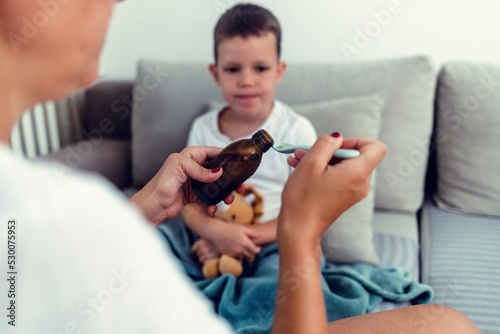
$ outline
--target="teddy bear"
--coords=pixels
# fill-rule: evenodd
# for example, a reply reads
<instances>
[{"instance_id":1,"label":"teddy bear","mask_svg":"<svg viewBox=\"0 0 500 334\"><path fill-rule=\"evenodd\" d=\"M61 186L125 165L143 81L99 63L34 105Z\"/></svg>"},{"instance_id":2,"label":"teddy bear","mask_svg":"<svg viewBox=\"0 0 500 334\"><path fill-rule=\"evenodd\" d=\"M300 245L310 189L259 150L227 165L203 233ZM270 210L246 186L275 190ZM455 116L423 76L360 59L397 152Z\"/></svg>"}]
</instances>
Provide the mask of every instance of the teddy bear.
<instances>
[{"instance_id":1,"label":"teddy bear","mask_svg":"<svg viewBox=\"0 0 500 334\"><path fill-rule=\"evenodd\" d=\"M213 216L230 223L246 225L257 224L259 221L263 213L263 197L257 192L253 186L249 185L245 185L246 189L245 193L241 194L235 192L235 197L233 203L225 210L219 209ZM221 257L212 259L203 265L202 272L206 278L214 278L222 274L230 273L236 277L240 276L243 270L243 266L241 261L223 253ZM255 259L251 258L246 260L250 263Z\"/></svg>"}]
</instances>

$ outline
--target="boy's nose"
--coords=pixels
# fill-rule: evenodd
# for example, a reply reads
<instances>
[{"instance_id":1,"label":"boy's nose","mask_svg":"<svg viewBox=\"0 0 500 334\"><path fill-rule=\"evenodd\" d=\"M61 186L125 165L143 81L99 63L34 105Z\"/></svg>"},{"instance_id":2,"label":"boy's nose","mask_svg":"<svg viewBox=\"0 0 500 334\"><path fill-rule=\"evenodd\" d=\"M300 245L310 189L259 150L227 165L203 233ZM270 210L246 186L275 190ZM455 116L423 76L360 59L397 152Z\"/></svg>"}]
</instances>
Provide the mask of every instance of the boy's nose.
<instances>
[{"instance_id":1,"label":"boy's nose","mask_svg":"<svg viewBox=\"0 0 500 334\"><path fill-rule=\"evenodd\" d=\"M254 80L252 72L249 70L245 70L241 72L240 80L239 81L239 85L242 87L248 87L253 85L253 80Z\"/></svg>"}]
</instances>

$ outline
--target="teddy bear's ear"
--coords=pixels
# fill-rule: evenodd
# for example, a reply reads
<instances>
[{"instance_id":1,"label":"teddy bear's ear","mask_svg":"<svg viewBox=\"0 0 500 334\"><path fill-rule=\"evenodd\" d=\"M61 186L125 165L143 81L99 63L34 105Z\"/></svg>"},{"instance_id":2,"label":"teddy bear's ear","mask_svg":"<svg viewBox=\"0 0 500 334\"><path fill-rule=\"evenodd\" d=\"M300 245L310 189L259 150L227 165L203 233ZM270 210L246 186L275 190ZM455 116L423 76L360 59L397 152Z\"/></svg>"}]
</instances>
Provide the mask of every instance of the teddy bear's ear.
<instances>
[{"instance_id":1,"label":"teddy bear's ear","mask_svg":"<svg viewBox=\"0 0 500 334\"><path fill-rule=\"evenodd\" d=\"M229 208L230 206L226 204L222 201L221 202L217 204L218 210L219 211L225 211L229 210Z\"/></svg>"},{"instance_id":2,"label":"teddy bear's ear","mask_svg":"<svg viewBox=\"0 0 500 334\"><path fill-rule=\"evenodd\" d=\"M247 204L252 205L255 200L256 195L253 193L251 193L244 197L244 200Z\"/></svg>"},{"instance_id":3,"label":"teddy bear's ear","mask_svg":"<svg viewBox=\"0 0 500 334\"><path fill-rule=\"evenodd\" d=\"M217 204L218 209L217 210L213 216L216 218L227 221L230 221L230 212L229 210L231 209L230 205L226 205L223 201Z\"/></svg>"}]
</instances>

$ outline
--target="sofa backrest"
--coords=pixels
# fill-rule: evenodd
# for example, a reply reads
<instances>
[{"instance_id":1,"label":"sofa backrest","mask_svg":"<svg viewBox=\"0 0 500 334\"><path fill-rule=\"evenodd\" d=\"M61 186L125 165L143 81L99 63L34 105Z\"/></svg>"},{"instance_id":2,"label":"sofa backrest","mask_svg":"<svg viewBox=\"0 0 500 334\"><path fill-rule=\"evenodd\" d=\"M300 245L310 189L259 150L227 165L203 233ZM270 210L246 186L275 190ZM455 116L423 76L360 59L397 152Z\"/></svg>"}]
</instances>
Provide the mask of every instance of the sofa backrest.
<instances>
[{"instance_id":1,"label":"sofa backrest","mask_svg":"<svg viewBox=\"0 0 500 334\"><path fill-rule=\"evenodd\" d=\"M437 163L437 185L434 198L438 206L444 209L462 213L500 216L500 150L498 146L500 139L500 64L465 62L449 62L442 67L439 74L436 98L436 123L434 141L436 147Z\"/></svg>"},{"instance_id":2,"label":"sofa backrest","mask_svg":"<svg viewBox=\"0 0 500 334\"><path fill-rule=\"evenodd\" d=\"M382 124L379 138L388 145L388 154L378 169L376 177L376 208L383 209L416 212L422 204L425 174L433 119L433 107L436 77L435 68L427 56L346 64L290 64L282 82L277 89L276 98L288 104L318 103L348 97L378 93L385 101L382 117ZM180 151L184 147L192 121L203 112L207 103L222 100L219 89L212 81L206 64L192 63L174 63L152 60L139 61L137 75L133 93L132 134L132 172L135 186L141 187L152 178L169 154ZM339 124L331 124L331 131L342 131Z\"/></svg>"}]
</instances>

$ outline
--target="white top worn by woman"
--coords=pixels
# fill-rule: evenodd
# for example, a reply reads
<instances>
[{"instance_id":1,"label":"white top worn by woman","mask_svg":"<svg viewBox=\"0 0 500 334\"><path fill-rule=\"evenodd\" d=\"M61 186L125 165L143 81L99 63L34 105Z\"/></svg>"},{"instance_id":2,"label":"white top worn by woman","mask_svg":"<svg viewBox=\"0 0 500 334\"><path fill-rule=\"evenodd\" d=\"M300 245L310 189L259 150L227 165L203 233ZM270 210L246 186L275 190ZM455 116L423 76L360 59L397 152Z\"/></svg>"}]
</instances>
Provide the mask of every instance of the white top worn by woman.
<instances>
[{"instance_id":1,"label":"white top worn by woman","mask_svg":"<svg viewBox=\"0 0 500 334\"><path fill-rule=\"evenodd\" d=\"M0 287L0 303L4 316L0 326L1 333L184 333L231 333L229 325L214 312L210 302L191 284L165 244L139 212L129 204L123 195L104 179L66 169L55 163L28 162L14 157L6 147L0 145L0 250L0 263L7 264L7 222L15 218L16 224L15 254L16 286L15 304L17 319L15 327L8 325L6 317L8 287L4 275Z\"/></svg>"},{"instance_id":2,"label":"white top worn by woman","mask_svg":"<svg viewBox=\"0 0 500 334\"><path fill-rule=\"evenodd\" d=\"M260 220L261 223L277 218L281 205L281 193L292 169L286 161L287 156L271 149L263 155L261 164L253 176L245 182L253 185L264 198L264 213ZM274 101L274 106L269 116L259 128L265 130L277 141L295 144L305 144L312 145L317 138L315 129L309 120L293 111L290 107L279 101ZM200 116L194 121L189 134L187 146L209 146L224 147L241 137L233 140L221 133L218 124L219 113L225 108L215 108Z\"/></svg>"}]
</instances>

